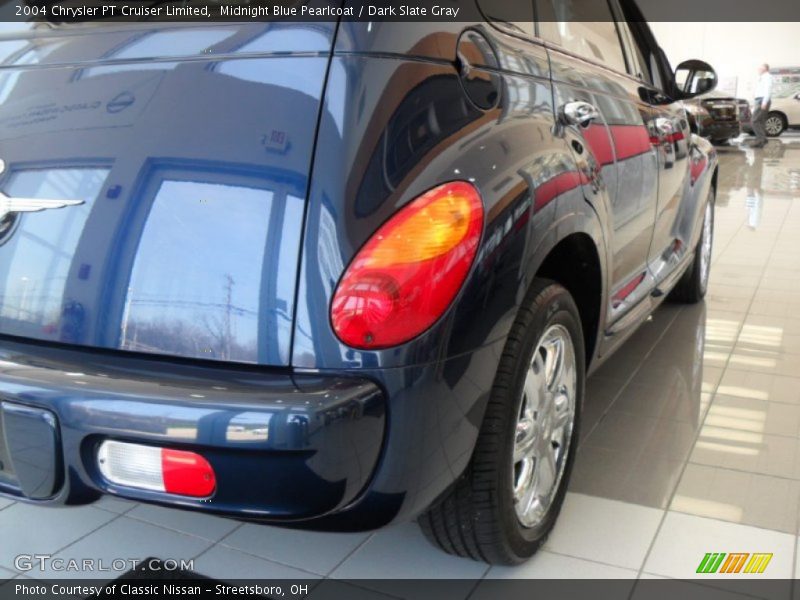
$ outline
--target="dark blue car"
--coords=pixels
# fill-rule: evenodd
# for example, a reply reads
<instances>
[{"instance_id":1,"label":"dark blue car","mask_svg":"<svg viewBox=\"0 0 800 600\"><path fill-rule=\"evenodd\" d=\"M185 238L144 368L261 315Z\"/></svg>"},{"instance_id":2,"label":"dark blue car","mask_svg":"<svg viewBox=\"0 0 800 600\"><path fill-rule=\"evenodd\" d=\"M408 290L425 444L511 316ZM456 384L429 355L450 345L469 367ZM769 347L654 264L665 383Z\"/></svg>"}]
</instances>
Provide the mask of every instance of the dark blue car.
<instances>
[{"instance_id":1,"label":"dark blue car","mask_svg":"<svg viewBox=\"0 0 800 600\"><path fill-rule=\"evenodd\" d=\"M367 529L417 517L429 538L449 552L491 562L515 563L533 554L556 520L575 455L586 374L608 357L669 294L685 302L702 300L708 280L718 162L711 146L691 133L672 69L634 5L626 0L540 0L526 21L495 18L496 2L477 0L487 17L476 22L16 23L0 33L0 494L43 505L90 503L104 494L263 522L329 530ZM682 63L699 94L713 87L716 77L705 62Z\"/></svg>"}]
</instances>

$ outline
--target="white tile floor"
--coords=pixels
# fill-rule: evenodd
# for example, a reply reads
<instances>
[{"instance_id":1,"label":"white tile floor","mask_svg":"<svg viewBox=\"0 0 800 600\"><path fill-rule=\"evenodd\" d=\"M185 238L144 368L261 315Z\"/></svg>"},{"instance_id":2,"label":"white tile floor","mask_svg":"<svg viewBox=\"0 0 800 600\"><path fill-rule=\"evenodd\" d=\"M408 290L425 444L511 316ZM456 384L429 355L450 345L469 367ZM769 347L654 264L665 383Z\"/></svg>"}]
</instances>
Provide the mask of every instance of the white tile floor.
<instances>
[{"instance_id":1,"label":"white tile floor","mask_svg":"<svg viewBox=\"0 0 800 600\"><path fill-rule=\"evenodd\" d=\"M710 292L706 304L692 307L666 304L590 382L588 387L581 447L563 513L543 550L527 564L513 568L492 567L450 556L431 548L413 523L364 534L325 534L276 529L106 498L90 507L46 509L0 500L0 578L16 573L13 556L22 553L52 553L62 557L195 559L195 570L216 578L447 578L466 579L455 596L481 598L489 588L475 585L475 578L689 578L706 552L770 552L775 554L764 576L789 579L800 573L797 532L800 501L800 191L795 174L800 170L800 136L790 133L762 150L746 151L739 147L720 148L721 171L714 259ZM352 598L377 597L363 588L351 588ZM377 592L398 594L370 580Z\"/></svg>"}]
</instances>

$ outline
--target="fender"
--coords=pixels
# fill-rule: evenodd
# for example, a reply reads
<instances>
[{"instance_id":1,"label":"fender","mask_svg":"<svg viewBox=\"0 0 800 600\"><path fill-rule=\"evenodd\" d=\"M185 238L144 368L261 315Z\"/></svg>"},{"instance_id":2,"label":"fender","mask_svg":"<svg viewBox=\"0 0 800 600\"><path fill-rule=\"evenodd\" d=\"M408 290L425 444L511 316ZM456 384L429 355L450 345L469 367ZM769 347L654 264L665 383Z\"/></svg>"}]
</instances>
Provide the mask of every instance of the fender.
<instances>
[{"instance_id":1,"label":"fender","mask_svg":"<svg viewBox=\"0 0 800 600\"><path fill-rule=\"evenodd\" d=\"M591 331L584 331L588 339L599 340L605 326L606 312L603 307L609 292L608 267L608 250L600 217L593 204L585 200L579 190L578 197L566 200L560 208L564 215L553 220L541 231L537 232L534 245L529 257L524 262L526 269L521 278L518 309L533 281L540 273L545 262L557 246L572 236L583 235L591 240L599 266L600 274L600 290L597 298L598 310L596 327ZM587 366L596 363L598 344L595 344L587 361Z\"/></svg>"},{"instance_id":2,"label":"fender","mask_svg":"<svg viewBox=\"0 0 800 600\"><path fill-rule=\"evenodd\" d=\"M576 234L586 234L592 239L596 246L601 267L605 274L606 264L606 244L599 218L596 212L591 209L580 212L572 212L551 223L537 241L526 264L526 269L523 278L524 293L526 292L546 258L558 244L571 235ZM608 286L604 276L603 281L603 290ZM583 204L589 204L583 200Z\"/></svg>"},{"instance_id":3,"label":"fender","mask_svg":"<svg viewBox=\"0 0 800 600\"><path fill-rule=\"evenodd\" d=\"M690 248L694 249L700 236L706 200L711 187L716 185L716 179L719 167L717 152L709 141L692 133L692 145L690 149L690 180L683 203L688 208L693 208L693 218L689 221L690 229L681 233L685 234Z\"/></svg>"}]
</instances>

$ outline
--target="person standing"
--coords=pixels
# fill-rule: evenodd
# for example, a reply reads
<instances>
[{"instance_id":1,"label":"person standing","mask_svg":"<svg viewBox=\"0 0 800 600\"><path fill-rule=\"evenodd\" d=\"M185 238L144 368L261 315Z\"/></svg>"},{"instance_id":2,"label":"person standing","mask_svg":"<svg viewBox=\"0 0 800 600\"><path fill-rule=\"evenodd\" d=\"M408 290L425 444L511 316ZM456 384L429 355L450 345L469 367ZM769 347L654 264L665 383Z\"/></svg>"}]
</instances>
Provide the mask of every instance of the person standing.
<instances>
[{"instance_id":1,"label":"person standing","mask_svg":"<svg viewBox=\"0 0 800 600\"><path fill-rule=\"evenodd\" d=\"M769 65L765 63L758 67L759 76L755 92L754 112L752 117L753 129L756 138L753 146L761 148L765 146L767 142L767 138L765 128L765 123L771 103L772 89L772 76L769 71Z\"/></svg>"}]
</instances>

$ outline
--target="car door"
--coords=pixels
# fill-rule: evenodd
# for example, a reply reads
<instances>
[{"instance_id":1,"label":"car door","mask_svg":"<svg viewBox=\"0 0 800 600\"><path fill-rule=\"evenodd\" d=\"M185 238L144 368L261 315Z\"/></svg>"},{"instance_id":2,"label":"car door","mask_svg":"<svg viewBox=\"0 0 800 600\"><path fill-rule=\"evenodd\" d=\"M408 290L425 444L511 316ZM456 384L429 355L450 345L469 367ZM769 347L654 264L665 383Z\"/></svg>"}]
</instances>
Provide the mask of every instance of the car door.
<instances>
[{"instance_id":1,"label":"car door","mask_svg":"<svg viewBox=\"0 0 800 600\"><path fill-rule=\"evenodd\" d=\"M646 23L639 21L628 23L620 19L618 25L627 48L632 75L638 83L643 113L648 115L646 121L657 160L657 204L653 234L648 253L649 270L656 286L670 276L690 250L688 237L694 230L686 224L692 224L694 215L684 214L686 210L695 209L694 204L685 201L685 196L694 183L691 179L692 171L689 167L691 135L688 119L682 102L670 100L663 90L663 83L669 77L668 68Z\"/></svg>"},{"instance_id":2,"label":"car door","mask_svg":"<svg viewBox=\"0 0 800 600\"><path fill-rule=\"evenodd\" d=\"M647 56L656 52L652 38L648 44L647 35L649 31L646 24L638 22L632 26L621 20L617 23L627 47L632 73L639 85L639 95L643 102L643 109L649 116L647 121L651 142L658 160L658 198L653 236L648 253L648 263L656 286L668 276L688 250L681 234L683 195L690 183L689 152L691 134L685 110L681 102L670 101L663 92L661 83L666 75L662 65Z\"/></svg>"},{"instance_id":3,"label":"car door","mask_svg":"<svg viewBox=\"0 0 800 600\"><path fill-rule=\"evenodd\" d=\"M629 76L621 35L613 19L610 5L604 0L538 0L539 33L547 42L551 65L555 107L562 115L577 103L585 103L597 111L597 117L583 126L566 125L564 135L574 138L570 144L577 162L591 164L595 174L590 185L584 186L587 197L606 222L607 244L611 250L608 286L610 290L606 311L607 332L621 332L639 323L636 309L649 294L653 286L647 265L657 206L658 153L651 142L650 126L654 117L650 108L639 96L640 84Z\"/></svg>"}]
</instances>

